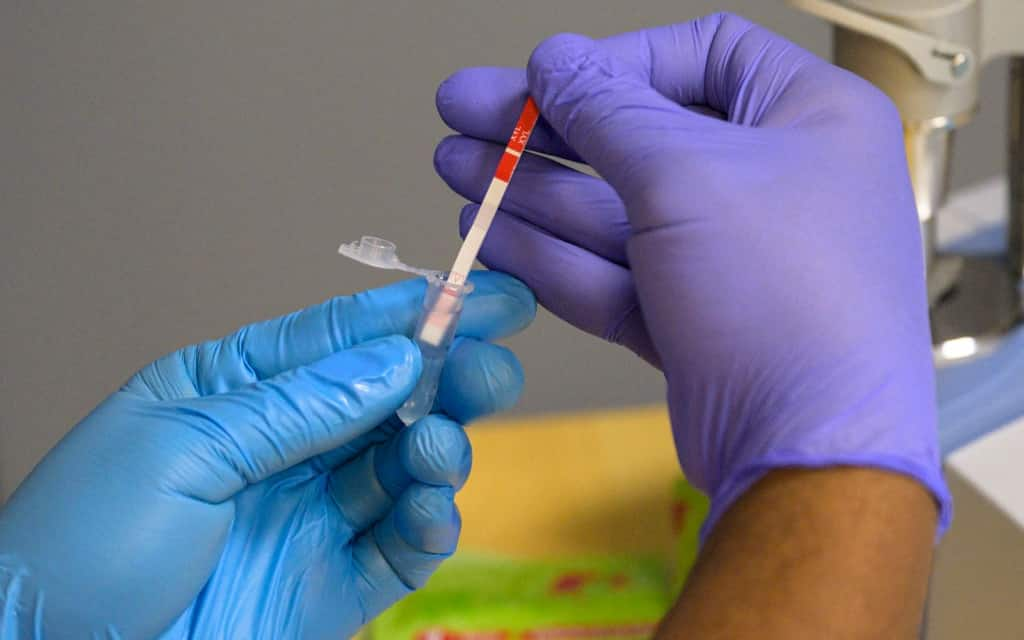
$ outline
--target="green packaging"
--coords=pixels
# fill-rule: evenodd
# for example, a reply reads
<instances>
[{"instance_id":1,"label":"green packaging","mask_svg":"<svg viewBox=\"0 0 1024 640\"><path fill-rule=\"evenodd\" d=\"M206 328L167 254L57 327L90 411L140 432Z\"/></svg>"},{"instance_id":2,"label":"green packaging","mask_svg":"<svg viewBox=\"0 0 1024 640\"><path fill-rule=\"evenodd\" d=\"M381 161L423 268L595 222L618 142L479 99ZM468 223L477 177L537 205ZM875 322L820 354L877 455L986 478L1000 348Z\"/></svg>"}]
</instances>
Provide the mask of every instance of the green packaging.
<instances>
[{"instance_id":1,"label":"green packaging","mask_svg":"<svg viewBox=\"0 0 1024 640\"><path fill-rule=\"evenodd\" d=\"M700 531L710 509L710 503L708 497L691 485L685 479L679 478L674 488L672 509L674 544L671 561L672 572L671 577L671 590L673 601L681 590L696 561L700 546Z\"/></svg>"},{"instance_id":2,"label":"green packaging","mask_svg":"<svg viewBox=\"0 0 1024 640\"><path fill-rule=\"evenodd\" d=\"M585 637L612 640L638 640L649 638L668 605L665 564L662 558L608 557L572 559L552 561L525 561L468 553L460 553L442 565L427 587L405 599L371 624L368 636L373 640L532 640Z\"/></svg>"},{"instance_id":3,"label":"green packaging","mask_svg":"<svg viewBox=\"0 0 1024 640\"><path fill-rule=\"evenodd\" d=\"M645 640L653 636L656 627L682 586L697 557L700 527L708 511L708 499L681 478L674 488L670 505L675 534L672 552L658 556L609 556L529 560L461 551L441 566L425 588L407 597L370 624L362 636L368 640L558 640L562 639L615 640Z\"/></svg>"}]
</instances>

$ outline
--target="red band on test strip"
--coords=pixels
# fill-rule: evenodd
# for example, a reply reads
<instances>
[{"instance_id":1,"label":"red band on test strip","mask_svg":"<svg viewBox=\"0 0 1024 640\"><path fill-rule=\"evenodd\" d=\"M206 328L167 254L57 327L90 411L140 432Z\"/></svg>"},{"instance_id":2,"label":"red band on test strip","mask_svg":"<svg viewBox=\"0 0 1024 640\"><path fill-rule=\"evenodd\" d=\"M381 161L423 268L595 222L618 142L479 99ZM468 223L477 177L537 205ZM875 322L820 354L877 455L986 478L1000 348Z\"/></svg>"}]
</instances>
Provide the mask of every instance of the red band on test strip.
<instances>
[{"instance_id":1,"label":"red band on test strip","mask_svg":"<svg viewBox=\"0 0 1024 640\"><path fill-rule=\"evenodd\" d=\"M467 271L475 258L493 217L500 204L505 190L518 164L520 157L525 151L529 139L540 116L539 110L534 100L528 96L517 123L482 202L481 212L488 210L488 215L477 217L471 231L459 252L448 278L449 284L456 285L465 282Z\"/></svg>"},{"instance_id":2,"label":"red band on test strip","mask_svg":"<svg viewBox=\"0 0 1024 640\"><path fill-rule=\"evenodd\" d=\"M511 136L504 153L501 158L494 177L503 182L508 183L518 163L520 156L525 150L526 146L539 117L539 111L535 102L531 96L525 103L515 128Z\"/></svg>"},{"instance_id":3,"label":"red band on test strip","mask_svg":"<svg viewBox=\"0 0 1024 640\"><path fill-rule=\"evenodd\" d=\"M503 182L508 183L518 163L520 157L506 151L503 154L494 175L495 178Z\"/></svg>"},{"instance_id":4,"label":"red band on test strip","mask_svg":"<svg viewBox=\"0 0 1024 640\"><path fill-rule=\"evenodd\" d=\"M535 102L532 97L527 99L515 128L508 143L507 148L521 153L525 150L527 142L539 118L539 110Z\"/></svg>"}]
</instances>

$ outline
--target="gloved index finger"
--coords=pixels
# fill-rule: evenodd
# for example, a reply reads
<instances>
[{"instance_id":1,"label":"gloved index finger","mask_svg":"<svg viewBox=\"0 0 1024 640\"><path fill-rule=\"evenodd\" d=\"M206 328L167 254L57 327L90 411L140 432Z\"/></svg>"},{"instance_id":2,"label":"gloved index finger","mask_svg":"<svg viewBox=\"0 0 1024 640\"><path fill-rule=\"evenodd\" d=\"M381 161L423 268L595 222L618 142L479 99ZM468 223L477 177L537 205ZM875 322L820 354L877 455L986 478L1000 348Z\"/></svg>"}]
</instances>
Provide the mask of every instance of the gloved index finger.
<instances>
[{"instance_id":1,"label":"gloved index finger","mask_svg":"<svg viewBox=\"0 0 1024 640\"><path fill-rule=\"evenodd\" d=\"M455 131L476 138L504 144L516 124L528 95L526 72L524 68L479 67L460 70L442 82L437 91L435 100L438 113L444 122ZM537 123L528 142L528 149L561 157L571 161L582 161L576 153L542 117Z\"/></svg>"},{"instance_id":2,"label":"gloved index finger","mask_svg":"<svg viewBox=\"0 0 1024 640\"><path fill-rule=\"evenodd\" d=\"M819 58L769 31L731 14L714 14L693 21L615 35L598 41L602 50L649 83L651 87L680 106L709 108L728 116L731 121L750 125L766 115L764 96L760 91L742 91L761 76L767 88L786 86L779 80L790 74L799 73L811 62L825 64ZM452 129L476 138L498 142L505 142L528 93L526 69L479 67L458 71L443 82L438 89L436 101L439 115ZM530 141L529 149L575 161L581 160L579 154L542 118ZM833 76L804 73L804 77L827 88Z\"/></svg>"},{"instance_id":3,"label":"gloved index finger","mask_svg":"<svg viewBox=\"0 0 1024 640\"><path fill-rule=\"evenodd\" d=\"M424 279L414 279L349 296L334 298L323 303L285 316L251 325L220 341L207 350L218 359L226 356L228 362L212 363L208 369L240 365L256 379L264 379L319 360L333 353L367 341L390 335L411 336L420 313L425 284ZM534 296L525 285L510 276L494 272L475 272L470 276L475 289L466 302L456 334L486 340L499 339L520 331L532 321L536 311Z\"/></svg>"}]
</instances>

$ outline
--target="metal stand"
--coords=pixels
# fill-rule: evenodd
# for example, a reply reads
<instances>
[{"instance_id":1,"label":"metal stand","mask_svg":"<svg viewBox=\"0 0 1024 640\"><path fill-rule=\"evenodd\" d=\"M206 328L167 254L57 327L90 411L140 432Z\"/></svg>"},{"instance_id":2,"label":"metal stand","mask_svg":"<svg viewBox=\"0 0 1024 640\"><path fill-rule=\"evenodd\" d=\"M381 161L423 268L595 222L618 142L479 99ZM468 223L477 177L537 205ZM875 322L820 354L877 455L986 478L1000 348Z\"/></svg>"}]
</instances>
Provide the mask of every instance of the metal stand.
<instances>
[{"instance_id":1,"label":"metal stand","mask_svg":"<svg viewBox=\"0 0 1024 640\"><path fill-rule=\"evenodd\" d=\"M1007 229L1008 239L1006 255L978 256L939 255L937 263L946 266L942 287L933 301L931 315L933 340L937 345L967 338L975 340L979 352L988 351L1007 333L1022 321L1021 284L1024 273L1024 57L1014 57L1011 62L1010 82L1009 163L1008 174L1010 197Z\"/></svg>"}]
</instances>

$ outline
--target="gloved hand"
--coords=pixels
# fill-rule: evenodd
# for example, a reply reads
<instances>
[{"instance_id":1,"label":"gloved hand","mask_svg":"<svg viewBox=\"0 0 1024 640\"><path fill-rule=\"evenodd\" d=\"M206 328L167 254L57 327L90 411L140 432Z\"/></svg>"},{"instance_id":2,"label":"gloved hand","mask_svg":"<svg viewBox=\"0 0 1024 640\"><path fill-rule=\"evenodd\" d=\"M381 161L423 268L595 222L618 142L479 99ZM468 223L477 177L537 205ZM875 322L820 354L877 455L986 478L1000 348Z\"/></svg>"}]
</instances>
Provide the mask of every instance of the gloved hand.
<instances>
[{"instance_id":1,"label":"gloved hand","mask_svg":"<svg viewBox=\"0 0 1024 640\"><path fill-rule=\"evenodd\" d=\"M776 35L735 16L716 14L693 22L595 40L576 35L556 35L534 50L527 69L479 68L460 71L441 84L436 101L443 120L465 136L445 139L434 156L438 173L460 195L479 203L500 155L503 144L529 91L544 117L530 142L530 149L591 165L600 179L536 155L524 155L480 256L488 266L517 275L546 307L583 330L629 348L665 372L674 437L685 474L713 497L707 531L731 503L766 472L777 467L871 466L909 474L929 488L941 506L941 527L950 521L950 497L941 475L936 438L935 400L921 243L896 108L880 91ZM460 225L465 233L477 209L464 209Z\"/></svg>"},{"instance_id":2,"label":"gloved hand","mask_svg":"<svg viewBox=\"0 0 1024 640\"><path fill-rule=\"evenodd\" d=\"M513 404L522 386L521 367L508 350L482 342L518 331L531 321L535 306L529 290L501 273L477 273L458 328L459 335L443 376L438 409L449 416L431 415L404 430L393 414L412 389L420 369L419 353L407 336L413 330L425 284L421 279L343 298L277 319L252 325L224 339L184 348L147 366L80 423L41 462L0 513L0 638L343 638L424 581L455 548L461 522L452 495L465 482L471 459L469 443L459 423Z\"/></svg>"}]
</instances>

